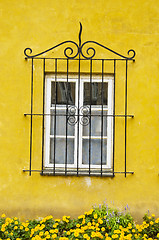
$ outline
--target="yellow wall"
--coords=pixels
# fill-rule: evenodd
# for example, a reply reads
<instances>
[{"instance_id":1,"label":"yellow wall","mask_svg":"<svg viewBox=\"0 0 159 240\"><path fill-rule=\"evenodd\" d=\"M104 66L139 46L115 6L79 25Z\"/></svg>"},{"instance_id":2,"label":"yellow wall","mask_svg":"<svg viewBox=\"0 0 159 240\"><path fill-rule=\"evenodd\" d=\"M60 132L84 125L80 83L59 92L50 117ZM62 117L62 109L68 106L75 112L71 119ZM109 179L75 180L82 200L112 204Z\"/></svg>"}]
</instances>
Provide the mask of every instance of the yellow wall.
<instances>
[{"instance_id":1,"label":"yellow wall","mask_svg":"<svg viewBox=\"0 0 159 240\"><path fill-rule=\"evenodd\" d=\"M159 197L159 163L158 159L159 151L159 128L158 119L159 99L158 95L159 83L158 79L159 73L159 62L158 58L159 48L159 0L113 0L41 0L0 0L0 86L1 90L0 99L0 161L0 212L4 212L9 216L17 216L23 218L44 216L50 214L56 216L69 215L73 216L82 213L93 205L106 201L109 203L114 202L115 206L122 207L128 204L137 220L148 210L159 215L158 201ZM128 78L129 80L128 113L136 115L134 119L128 119L128 170L135 171L134 175L128 175L126 179L123 175L116 175L115 178L83 177L42 176L38 173L33 173L31 177L27 173L23 173L23 169L29 169L29 141L30 117L24 117L24 113L30 112L30 61L25 61L23 52L26 47L31 47L36 54L65 40L73 40L78 42L79 20L83 23L82 41L95 40L126 56L127 51L132 48L136 51L135 63L129 62ZM123 170L124 154L124 138L123 134L124 120L118 119L116 123L116 149L115 162L117 171ZM35 120L34 138L33 167L37 164L41 164L40 142L41 130L40 126L41 122L40 118ZM121 78L117 83L118 92L116 109L117 113L124 113L124 108L121 96L123 91L120 87L120 82L125 81ZM43 90L37 85L35 111L41 112L41 101L40 94Z\"/></svg>"}]
</instances>

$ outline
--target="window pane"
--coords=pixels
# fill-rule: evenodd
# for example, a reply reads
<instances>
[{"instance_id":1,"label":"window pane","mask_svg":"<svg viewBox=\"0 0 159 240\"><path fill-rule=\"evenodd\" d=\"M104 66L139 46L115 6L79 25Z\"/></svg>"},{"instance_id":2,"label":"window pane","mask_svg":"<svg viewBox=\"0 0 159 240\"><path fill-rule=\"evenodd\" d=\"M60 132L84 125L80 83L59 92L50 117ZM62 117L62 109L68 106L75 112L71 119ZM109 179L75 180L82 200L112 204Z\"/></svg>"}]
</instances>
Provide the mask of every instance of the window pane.
<instances>
[{"instance_id":1,"label":"window pane","mask_svg":"<svg viewBox=\"0 0 159 240\"><path fill-rule=\"evenodd\" d=\"M107 136L107 119L106 114L107 116L107 111L103 111L103 119L101 116L101 111L99 111L95 110L97 111L92 111L92 115L95 114L93 115L98 115L100 116L91 116L91 120L90 118L91 124L91 135L94 136L101 136L102 128L102 118L103 120L103 136ZM83 127L83 136L89 136L89 131L90 125L89 127L90 122L88 125L84 126Z\"/></svg>"},{"instance_id":2,"label":"window pane","mask_svg":"<svg viewBox=\"0 0 159 240\"><path fill-rule=\"evenodd\" d=\"M55 147L55 164L65 164L65 155L66 143L66 139L56 138ZM73 164L74 162L74 139L67 139L67 164ZM53 163L54 161L54 138L51 138L50 141L50 163Z\"/></svg>"},{"instance_id":3,"label":"window pane","mask_svg":"<svg viewBox=\"0 0 159 240\"><path fill-rule=\"evenodd\" d=\"M66 109L56 109L56 135L60 135L65 136L66 134L66 116L63 115L66 115ZM74 136L74 132L75 126L73 125L68 124L68 121L67 124L67 135L70 136ZM54 135L55 121L55 116L53 115L51 116L50 127L50 134L53 135ZM51 109L51 114L55 114L55 110L53 109ZM61 116L58 116L59 115Z\"/></svg>"},{"instance_id":4,"label":"window pane","mask_svg":"<svg viewBox=\"0 0 159 240\"><path fill-rule=\"evenodd\" d=\"M91 165L101 165L101 143L102 141L103 143L103 152L102 157L103 155L102 164L106 165L107 159L107 141L108 140L104 139L101 141L101 139L91 139ZM82 152L82 164L89 164L89 139L83 139Z\"/></svg>"},{"instance_id":5,"label":"window pane","mask_svg":"<svg viewBox=\"0 0 159 240\"><path fill-rule=\"evenodd\" d=\"M68 102L68 105L74 105L75 103L75 83L71 82L72 83L62 82L56 82L56 88L55 86L55 82L51 82L51 105L56 103L57 104L61 104L66 105ZM56 102L55 100L56 97Z\"/></svg>"},{"instance_id":6,"label":"window pane","mask_svg":"<svg viewBox=\"0 0 159 240\"><path fill-rule=\"evenodd\" d=\"M108 104L108 83L96 82L92 82L94 83L86 82L88 83L84 83L84 105L102 105L102 101L104 106ZM90 87L92 88L91 95L90 97ZM103 88L102 86L103 83Z\"/></svg>"}]
</instances>

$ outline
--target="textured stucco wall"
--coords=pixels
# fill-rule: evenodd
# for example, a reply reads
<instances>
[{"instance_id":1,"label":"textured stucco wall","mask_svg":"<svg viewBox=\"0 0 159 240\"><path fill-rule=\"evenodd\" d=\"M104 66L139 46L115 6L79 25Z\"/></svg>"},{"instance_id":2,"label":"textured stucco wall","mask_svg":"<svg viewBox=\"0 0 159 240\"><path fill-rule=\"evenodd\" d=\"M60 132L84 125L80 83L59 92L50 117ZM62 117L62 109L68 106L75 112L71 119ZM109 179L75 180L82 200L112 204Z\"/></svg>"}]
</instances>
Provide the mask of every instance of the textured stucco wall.
<instances>
[{"instance_id":1,"label":"textured stucco wall","mask_svg":"<svg viewBox=\"0 0 159 240\"><path fill-rule=\"evenodd\" d=\"M1 88L0 101L0 172L0 212L4 212L10 216L18 216L23 218L43 216L49 214L56 216L67 214L72 216L77 215L89 209L92 205L102 203L106 198L108 203L114 202L115 206L122 207L128 204L133 214L139 219L147 210L159 214L158 204L159 192L159 163L158 159L159 151L159 136L158 113L159 99L158 95L159 83L158 79L159 73L159 61L158 57L159 47L159 0L133 0L129 1L125 0L97 0L56 0L52 1L46 0L13 0L0 0L0 64L1 68L0 81ZM128 120L128 170L134 171L135 175L130 175L126 178L122 175L116 175L114 179L95 177L43 177L34 172L31 177L21 171L29 167L29 130L30 124L29 117L25 118L23 114L30 111L30 62L25 60L23 51L27 47L31 47L35 54L65 40L71 40L78 41L79 21L83 24L82 41L95 40L126 56L127 51L132 48L136 51L136 63L129 63L128 77L129 81L128 112L136 117ZM123 170L124 154L124 137L123 132L124 120L117 120L115 161L117 170ZM34 163L41 163L39 141L41 134L40 119L36 119L36 126L34 130L34 151L33 155ZM124 109L122 96L124 91L121 87L120 77L117 81L117 100L116 111L124 114ZM42 91L37 82L37 87L35 108L36 112L41 111L40 105L41 101L40 95ZM123 65L118 72L122 71Z\"/></svg>"}]
</instances>

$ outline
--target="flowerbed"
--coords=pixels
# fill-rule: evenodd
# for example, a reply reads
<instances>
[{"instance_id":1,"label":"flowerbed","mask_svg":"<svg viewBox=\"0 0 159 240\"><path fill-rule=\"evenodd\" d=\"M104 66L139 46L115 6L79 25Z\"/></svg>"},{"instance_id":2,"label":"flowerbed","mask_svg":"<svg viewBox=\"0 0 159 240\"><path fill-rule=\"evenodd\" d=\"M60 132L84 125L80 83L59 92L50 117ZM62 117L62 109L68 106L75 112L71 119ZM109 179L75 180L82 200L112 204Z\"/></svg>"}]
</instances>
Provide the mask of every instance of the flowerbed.
<instances>
[{"instance_id":1,"label":"flowerbed","mask_svg":"<svg viewBox=\"0 0 159 240\"><path fill-rule=\"evenodd\" d=\"M51 216L47 216L41 220L31 220L23 222L16 218L6 218L5 214L2 214L0 221L0 239L13 240L30 240L28 239L37 240L45 240L49 239L60 240L77 240L84 239L88 240L92 239L96 240L100 239L107 240L116 239L114 240L135 239L159 239L159 218L155 219L155 215L148 216L147 214L143 217L144 222L140 225L136 225L131 216L127 211L121 212L107 207L106 205L102 205L102 206L94 208L84 214L80 216L76 219L72 219L68 216L63 216L62 219L55 219Z\"/></svg>"}]
</instances>

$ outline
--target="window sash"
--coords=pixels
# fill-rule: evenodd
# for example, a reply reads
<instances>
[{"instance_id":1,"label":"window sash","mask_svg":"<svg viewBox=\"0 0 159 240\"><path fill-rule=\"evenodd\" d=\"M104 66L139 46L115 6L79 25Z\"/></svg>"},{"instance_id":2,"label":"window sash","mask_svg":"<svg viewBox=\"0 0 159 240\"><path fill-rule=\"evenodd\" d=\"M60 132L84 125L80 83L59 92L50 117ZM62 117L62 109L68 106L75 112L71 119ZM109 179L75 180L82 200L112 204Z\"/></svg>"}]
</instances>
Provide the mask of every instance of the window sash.
<instances>
[{"instance_id":1,"label":"window sash","mask_svg":"<svg viewBox=\"0 0 159 240\"><path fill-rule=\"evenodd\" d=\"M107 141L107 147L106 151L107 159L107 163L102 166L103 169L107 168L111 168L112 160L112 134L113 124L112 117L102 117L107 119L107 137L103 133L102 141ZM55 137L52 135L50 135L50 122L51 116L47 115L45 119L45 167L52 168L54 164L50 162L50 139ZM113 115L113 77L104 77L103 83L108 83L108 105L103 105L103 112L107 112L107 115ZM51 107L51 82L54 81L55 83L55 77L51 76L46 76L45 111L46 114L50 114L51 110L55 109L55 105ZM82 136L83 127L80 122L79 125L79 159L78 168L84 169L84 168L88 169L89 164L83 164L82 161L82 143L83 139L88 139L89 142L89 136ZM74 136L67 135L67 139L74 139L74 164L67 164L67 168L77 168L77 139L78 123L75 124ZM79 104L80 102L79 108L83 107L84 97L84 83L90 83L90 78L86 77L81 77L80 82L80 89ZM78 106L78 79L74 78L69 78L68 82L75 82L75 106ZM102 110L102 105L91 105L91 111L99 111L100 114ZM56 110L62 109L66 109L66 105L60 105L56 105ZM55 138L58 139L66 139L66 134L62 135L56 135ZM66 164L59 164L55 163L55 168L64 168ZM100 163L99 165L95 164L91 164L90 167L95 169L101 168ZM56 80L56 82L67 82L67 79L61 77ZM99 78L92 79L91 82L102 82L101 78L97 77ZM94 139L101 139L101 136L95 136L91 135L91 141ZM81 122L81 115L79 119ZM56 151L55 153L55 160L56 158ZM98 118L103 118L99 116ZM104 153L104 147L103 150Z\"/></svg>"}]
</instances>

